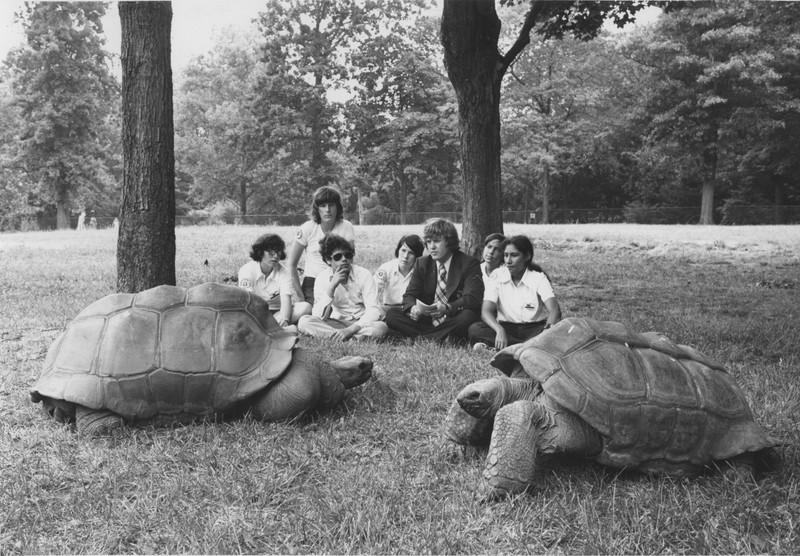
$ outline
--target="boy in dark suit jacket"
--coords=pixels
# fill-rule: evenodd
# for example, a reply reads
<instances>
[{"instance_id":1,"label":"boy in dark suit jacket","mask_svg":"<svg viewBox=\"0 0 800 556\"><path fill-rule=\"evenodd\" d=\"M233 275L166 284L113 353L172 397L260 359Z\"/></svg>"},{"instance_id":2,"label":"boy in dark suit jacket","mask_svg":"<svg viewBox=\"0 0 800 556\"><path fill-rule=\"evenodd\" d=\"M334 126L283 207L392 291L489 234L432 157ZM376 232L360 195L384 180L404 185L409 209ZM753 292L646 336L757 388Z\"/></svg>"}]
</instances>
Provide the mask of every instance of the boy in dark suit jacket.
<instances>
[{"instance_id":1,"label":"boy in dark suit jacket","mask_svg":"<svg viewBox=\"0 0 800 556\"><path fill-rule=\"evenodd\" d=\"M389 328L401 336L426 338L436 341L441 341L449 338L455 340L467 340L468 329L471 324L480 320L480 310L484 289L479 260L460 252L457 231L453 223L444 219L438 218L429 220L425 223L423 237L429 254L417 259L412 277L403 299L403 307L392 308L386 313L385 321Z\"/></svg>"}]
</instances>

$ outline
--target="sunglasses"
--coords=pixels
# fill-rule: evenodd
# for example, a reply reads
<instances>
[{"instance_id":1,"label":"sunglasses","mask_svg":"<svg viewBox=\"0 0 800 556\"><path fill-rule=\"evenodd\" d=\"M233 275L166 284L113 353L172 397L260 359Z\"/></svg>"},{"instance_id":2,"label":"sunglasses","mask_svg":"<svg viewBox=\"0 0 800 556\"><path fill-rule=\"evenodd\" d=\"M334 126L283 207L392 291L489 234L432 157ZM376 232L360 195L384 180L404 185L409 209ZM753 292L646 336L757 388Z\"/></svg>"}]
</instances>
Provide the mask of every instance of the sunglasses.
<instances>
[{"instance_id":1,"label":"sunglasses","mask_svg":"<svg viewBox=\"0 0 800 556\"><path fill-rule=\"evenodd\" d=\"M283 257L284 253L284 251L280 250L267 250L267 254L271 256Z\"/></svg>"},{"instance_id":2,"label":"sunglasses","mask_svg":"<svg viewBox=\"0 0 800 556\"><path fill-rule=\"evenodd\" d=\"M338 252L332 255L332 259L337 262L341 261L343 257L351 261L352 261L354 257L354 253L349 251L347 252Z\"/></svg>"}]
</instances>

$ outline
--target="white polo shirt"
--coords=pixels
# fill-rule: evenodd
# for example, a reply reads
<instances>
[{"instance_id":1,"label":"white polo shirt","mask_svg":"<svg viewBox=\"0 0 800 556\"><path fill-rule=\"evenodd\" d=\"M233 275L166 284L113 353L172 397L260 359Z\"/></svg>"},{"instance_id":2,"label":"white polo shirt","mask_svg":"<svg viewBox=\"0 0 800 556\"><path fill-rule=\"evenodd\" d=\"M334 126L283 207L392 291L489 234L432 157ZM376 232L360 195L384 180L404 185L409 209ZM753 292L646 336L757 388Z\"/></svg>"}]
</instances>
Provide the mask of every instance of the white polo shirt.
<instances>
[{"instance_id":1,"label":"white polo shirt","mask_svg":"<svg viewBox=\"0 0 800 556\"><path fill-rule=\"evenodd\" d=\"M321 256L319 241L326 236L320 225L312 220L308 220L297 229L294 240L305 247L305 262L303 272L304 277L316 278L319 273L329 268ZM354 227L349 221L344 219L336 223L330 234L340 235L354 246Z\"/></svg>"},{"instance_id":2,"label":"white polo shirt","mask_svg":"<svg viewBox=\"0 0 800 556\"><path fill-rule=\"evenodd\" d=\"M238 274L238 283L239 287L254 293L267 301L271 311L279 310L281 306L281 295L292 295L294 303L294 289L291 277L287 269L277 262L269 276L265 276L258 261L250 261L241 267Z\"/></svg>"},{"instance_id":3,"label":"white polo shirt","mask_svg":"<svg viewBox=\"0 0 800 556\"><path fill-rule=\"evenodd\" d=\"M538 322L546 318L548 311L544 304L545 300L555 297L552 286L544 273L527 269L518 285L514 285L510 272L507 267L503 266L493 271L485 286L483 301L491 301L497 304L497 322L524 323Z\"/></svg>"},{"instance_id":4,"label":"white polo shirt","mask_svg":"<svg viewBox=\"0 0 800 556\"><path fill-rule=\"evenodd\" d=\"M407 276L403 276L399 269L399 260L395 258L379 266L373 277L379 292L379 302L383 305L402 305L404 295L414 271L413 265Z\"/></svg>"}]
</instances>

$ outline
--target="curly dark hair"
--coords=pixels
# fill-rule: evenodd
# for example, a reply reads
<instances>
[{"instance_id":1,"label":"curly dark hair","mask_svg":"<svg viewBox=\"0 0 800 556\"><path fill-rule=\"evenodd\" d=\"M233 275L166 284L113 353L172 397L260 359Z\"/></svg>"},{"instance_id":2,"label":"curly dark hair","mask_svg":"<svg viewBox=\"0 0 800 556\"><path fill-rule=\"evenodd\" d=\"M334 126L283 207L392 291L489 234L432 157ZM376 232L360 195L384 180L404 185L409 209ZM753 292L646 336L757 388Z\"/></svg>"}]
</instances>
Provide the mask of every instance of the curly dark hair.
<instances>
[{"instance_id":1,"label":"curly dark hair","mask_svg":"<svg viewBox=\"0 0 800 556\"><path fill-rule=\"evenodd\" d=\"M424 245L420 237L414 233L409 235L406 235L401 238L398 243L395 252L395 257L398 257L400 248L405 244L415 255L418 258L422 256L424 249Z\"/></svg>"},{"instance_id":2,"label":"curly dark hair","mask_svg":"<svg viewBox=\"0 0 800 556\"><path fill-rule=\"evenodd\" d=\"M316 190L312 197L311 211L310 215L313 221L319 224L321 221L318 205L330 203L335 203L337 209L336 222L343 220L343 208L341 196L338 190L330 186L322 186Z\"/></svg>"},{"instance_id":3,"label":"curly dark hair","mask_svg":"<svg viewBox=\"0 0 800 556\"><path fill-rule=\"evenodd\" d=\"M251 247L250 256L254 261L261 262L264 256L267 251L275 251L280 252L279 260L284 260L286 257L284 240L278 234L266 234L259 237Z\"/></svg>"},{"instance_id":4,"label":"curly dark hair","mask_svg":"<svg viewBox=\"0 0 800 556\"><path fill-rule=\"evenodd\" d=\"M355 247L345 238L336 234L328 234L319 241L320 245L320 254L325 262L330 261L334 252L338 250L349 251L355 253Z\"/></svg>"}]
</instances>

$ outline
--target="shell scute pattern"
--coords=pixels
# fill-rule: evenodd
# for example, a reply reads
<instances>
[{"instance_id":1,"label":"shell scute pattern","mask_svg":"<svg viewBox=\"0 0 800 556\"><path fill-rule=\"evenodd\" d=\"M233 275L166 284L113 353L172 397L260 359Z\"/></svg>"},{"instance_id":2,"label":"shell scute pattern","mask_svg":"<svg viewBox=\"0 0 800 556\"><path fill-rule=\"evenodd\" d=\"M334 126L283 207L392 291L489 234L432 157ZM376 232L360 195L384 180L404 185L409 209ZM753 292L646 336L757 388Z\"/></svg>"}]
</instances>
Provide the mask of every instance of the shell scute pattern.
<instances>
[{"instance_id":1,"label":"shell scute pattern","mask_svg":"<svg viewBox=\"0 0 800 556\"><path fill-rule=\"evenodd\" d=\"M94 408L106 408L129 420L148 419L157 415L209 415L224 412L242 400L259 391L281 375L291 363L296 337L284 331L271 316L266 302L246 291L217 284L205 284L187 289L172 286L161 286L136 294L112 294L90 305L69 326L61 338L52 344L34 395L61 399Z\"/></svg>"},{"instance_id":2,"label":"shell scute pattern","mask_svg":"<svg viewBox=\"0 0 800 556\"><path fill-rule=\"evenodd\" d=\"M658 333L638 334L617 323L571 318L563 321L549 333L530 339L516 355L529 376L541 383L547 397L580 417L604 436L604 448L597 461L619 467L635 467L646 461L665 460L701 464L713 459L724 459L748 451L753 451L770 445L763 432L755 422L746 398L725 369L691 347L677 344ZM510 368L508 357L497 357L499 369Z\"/></svg>"}]
</instances>

